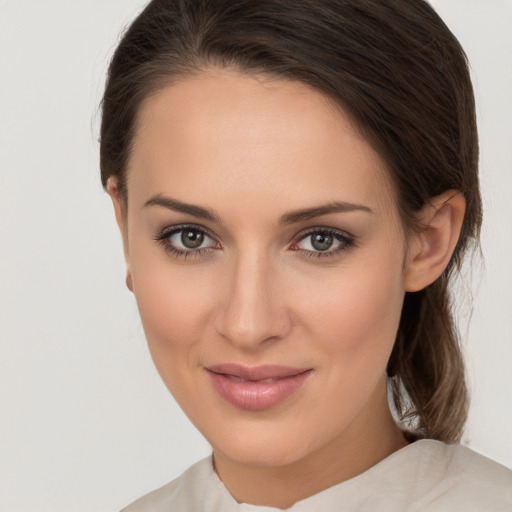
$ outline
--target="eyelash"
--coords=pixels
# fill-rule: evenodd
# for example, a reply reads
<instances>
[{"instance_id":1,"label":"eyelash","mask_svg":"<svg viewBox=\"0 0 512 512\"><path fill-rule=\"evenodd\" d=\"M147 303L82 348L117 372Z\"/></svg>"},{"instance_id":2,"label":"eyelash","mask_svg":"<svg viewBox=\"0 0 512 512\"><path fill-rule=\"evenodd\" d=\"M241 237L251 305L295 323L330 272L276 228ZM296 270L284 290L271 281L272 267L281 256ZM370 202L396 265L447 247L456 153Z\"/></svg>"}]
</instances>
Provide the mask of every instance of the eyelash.
<instances>
[{"instance_id":1,"label":"eyelash","mask_svg":"<svg viewBox=\"0 0 512 512\"><path fill-rule=\"evenodd\" d=\"M213 247L185 250L179 249L170 242L170 237L187 229L196 233L205 235L215 241L214 237L207 229L193 225L180 225L166 228L153 239L158 243L163 246L164 250L175 257L185 259L189 257L198 258L216 249ZM341 231L325 227L319 227L310 230L298 238L294 245L317 233L330 235L341 243L337 250L315 251L300 249L295 249L302 252L305 258L326 258L334 257L356 246L356 240L353 236Z\"/></svg>"},{"instance_id":2,"label":"eyelash","mask_svg":"<svg viewBox=\"0 0 512 512\"><path fill-rule=\"evenodd\" d=\"M337 256L344 252L348 251L356 246L356 241L355 237L344 232L330 228L324 228L320 227L311 229L299 237L299 238L295 244L302 241L315 234L331 235L331 236L340 243L339 247L333 250L319 251L314 251L302 249L296 249L303 253L303 257L310 258L329 258Z\"/></svg>"},{"instance_id":3,"label":"eyelash","mask_svg":"<svg viewBox=\"0 0 512 512\"><path fill-rule=\"evenodd\" d=\"M170 237L187 229L194 232L203 234L215 241L215 239L211 233L207 230L193 225L180 225L167 228L164 229L160 234L155 237L155 240L162 245L165 251L176 257L185 259L191 256L195 258L199 257L215 249L211 247L199 249L183 250L179 249L170 242Z\"/></svg>"}]
</instances>

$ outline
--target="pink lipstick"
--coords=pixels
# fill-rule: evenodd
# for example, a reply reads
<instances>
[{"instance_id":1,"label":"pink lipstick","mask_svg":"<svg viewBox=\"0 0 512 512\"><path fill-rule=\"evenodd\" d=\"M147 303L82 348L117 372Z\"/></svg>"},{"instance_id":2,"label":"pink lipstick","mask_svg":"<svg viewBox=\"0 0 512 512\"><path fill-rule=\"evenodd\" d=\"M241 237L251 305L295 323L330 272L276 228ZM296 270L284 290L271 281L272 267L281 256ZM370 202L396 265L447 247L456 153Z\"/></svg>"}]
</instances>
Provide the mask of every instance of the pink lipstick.
<instances>
[{"instance_id":1,"label":"pink lipstick","mask_svg":"<svg viewBox=\"0 0 512 512\"><path fill-rule=\"evenodd\" d=\"M257 411L270 408L282 402L300 388L303 383L312 372L312 369L269 365L250 367L230 363L228 364L215 365L205 368L216 391L230 404L241 409Z\"/></svg>"}]
</instances>

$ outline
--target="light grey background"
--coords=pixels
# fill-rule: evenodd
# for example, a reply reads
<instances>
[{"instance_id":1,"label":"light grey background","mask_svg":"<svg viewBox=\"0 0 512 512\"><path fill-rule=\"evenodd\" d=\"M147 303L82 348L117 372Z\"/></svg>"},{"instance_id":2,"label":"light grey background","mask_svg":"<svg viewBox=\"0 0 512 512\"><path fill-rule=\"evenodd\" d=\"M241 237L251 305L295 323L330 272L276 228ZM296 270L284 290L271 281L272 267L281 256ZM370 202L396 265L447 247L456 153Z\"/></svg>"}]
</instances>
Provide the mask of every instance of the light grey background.
<instances>
[{"instance_id":1,"label":"light grey background","mask_svg":"<svg viewBox=\"0 0 512 512\"><path fill-rule=\"evenodd\" d=\"M108 197L100 188L98 162L98 108L107 64L121 30L145 3L140 0L0 0L0 510L7 512L114 511L149 490L168 481L209 451L208 446L181 412L160 381L148 354L134 301L125 287L121 246ZM512 97L512 3L508 0L436 0L432 2L465 47L471 61L478 104L482 158L481 173L486 215L483 237L485 271L476 263L467 267L467 274L472 274L475 297L473 316L467 335L467 357L473 400L465 443L512 468L512 373L509 366L512 359L511 315L512 191Z\"/></svg>"}]
</instances>

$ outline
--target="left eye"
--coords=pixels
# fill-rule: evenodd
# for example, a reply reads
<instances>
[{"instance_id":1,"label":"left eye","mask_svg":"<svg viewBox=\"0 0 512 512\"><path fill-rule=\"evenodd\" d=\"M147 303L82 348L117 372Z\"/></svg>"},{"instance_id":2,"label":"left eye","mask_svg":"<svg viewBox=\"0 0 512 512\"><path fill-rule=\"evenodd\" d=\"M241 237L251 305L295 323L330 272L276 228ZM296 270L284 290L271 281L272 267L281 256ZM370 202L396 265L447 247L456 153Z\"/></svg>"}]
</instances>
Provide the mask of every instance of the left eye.
<instances>
[{"instance_id":1,"label":"left eye","mask_svg":"<svg viewBox=\"0 0 512 512\"><path fill-rule=\"evenodd\" d=\"M342 233L328 230L317 230L317 231L306 233L295 245L302 250L317 253L335 253L346 248L352 244L353 240L348 236Z\"/></svg>"}]
</instances>

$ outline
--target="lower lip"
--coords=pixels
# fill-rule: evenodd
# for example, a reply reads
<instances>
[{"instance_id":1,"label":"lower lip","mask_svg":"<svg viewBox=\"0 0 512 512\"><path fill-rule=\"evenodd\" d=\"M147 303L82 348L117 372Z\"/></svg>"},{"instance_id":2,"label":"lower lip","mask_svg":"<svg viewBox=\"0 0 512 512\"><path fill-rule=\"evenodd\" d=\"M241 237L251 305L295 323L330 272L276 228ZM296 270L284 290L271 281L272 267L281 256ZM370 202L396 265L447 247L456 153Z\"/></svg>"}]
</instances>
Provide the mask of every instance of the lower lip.
<instances>
[{"instance_id":1,"label":"lower lip","mask_svg":"<svg viewBox=\"0 0 512 512\"><path fill-rule=\"evenodd\" d=\"M308 370L299 374L271 381L237 381L225 375L212 372L207 370L214 387L221 397L234 406L241 409L256 411L268 409L282 402L300 388L313 370Z\"/></svg>"}]
</instances>

